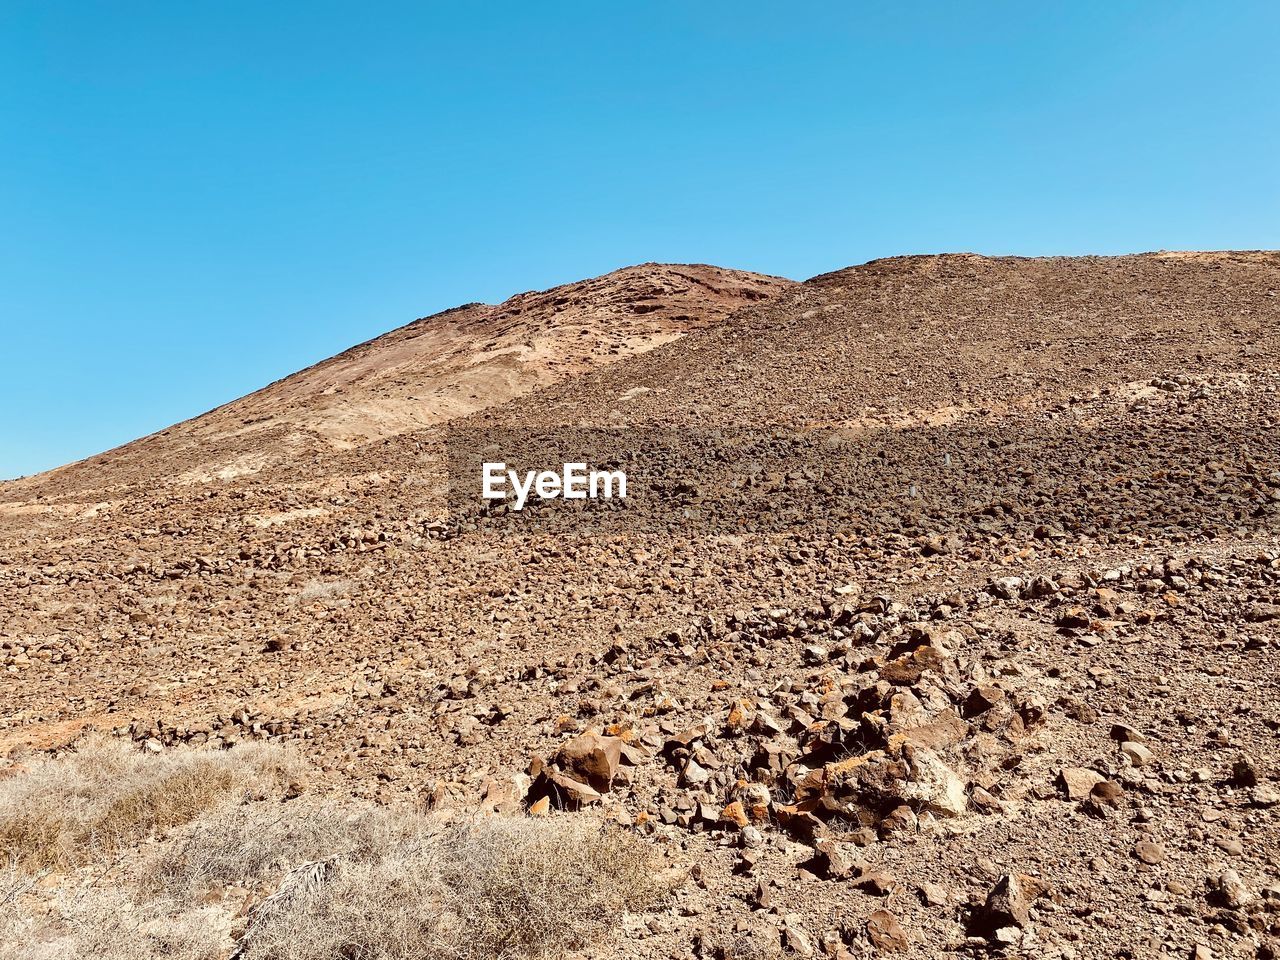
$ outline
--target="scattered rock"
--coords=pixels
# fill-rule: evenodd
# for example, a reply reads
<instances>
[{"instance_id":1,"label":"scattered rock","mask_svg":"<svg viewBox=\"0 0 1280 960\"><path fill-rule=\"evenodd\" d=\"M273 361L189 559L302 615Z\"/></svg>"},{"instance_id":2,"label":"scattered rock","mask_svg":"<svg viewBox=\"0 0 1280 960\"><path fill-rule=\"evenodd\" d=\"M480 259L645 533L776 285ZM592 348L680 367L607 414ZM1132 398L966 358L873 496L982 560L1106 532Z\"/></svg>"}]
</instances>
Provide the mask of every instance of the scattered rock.
<instances>
[{"instance_id":1,"label":"scattered rock","mask_svg":"<svg viewBox=\"0 0 1280 960\"><path fill-rule=\"evenodd\" d=\"M1232 869L1227 869L1222 872L1215 881L1214 887L1224 905L1231 909L1239 909L1244 907L1254 900L1256 896L1244 883L1238 873Z\"/></svg>"},{"instance_id":2,"label":"scattered rock","mask_svg":"<svg viewBox=\"0 0 1280 960\"><path fill-rule=\"evenodd\" d=\"M1144 767L1150 765L1155 759L1154 753L1143 744L1135 742L1126 742L1121 744L1121 751L1129 760L1134 767Z\"/></svg>"},{"instance_id":3,"label":"scattered rock","mask_svg":"<svg viewBox=\"0 0 1280 960\"><path fill-rule=\"evenodd\" d=\"M1123 723L1116 723L1111 727L1110 734L1111 738L1121 743L1145 743L1146 739L1145 735L1135 728Z\"/></svg>"},{"instance_id":4,"label":"scattered rock","mask_svg":"<svg viewBox=\"0 0 1280 960\"><path fill-rule=\"evenodd\" d=\"M694 760L690 758L685 765L681 773L680 783L684 786L701 786L709 781L711 774Z\"/></svg>"},{"instance_id":5,"label":"scattered rock","mask_svg":"<svg viewBox=\"0 0 1280 960\"><path fill-rule=\"evenodd\" d=\"M1007 874L1001 878L989 893L981 912L980 922L982 927L991 932L1010 926L1025 927L1030 923L1031 898L1025 888L1022 880L1017 874Z\"/></svg>"},{"instance_id":6,"label":"scattered rock","mask_svg":"<svg viewBox=\"0 0 1280 960\"><path fill-rule=\"evenodd\" d=\"M785 944L790 951L799 957L810 957L814 955L815 949L811 940L801 925L801 918L796 914L788 914L784 920L783 935Z\"/></svg>"},{"instance_id":7,"label":"scattered rock","mask_svg":"<svg viewBox=\"0 0 1280 960\"><path fill-rule=\"evenodd\" d=\"M1083 800L1088 797L1095 786L1106 778L1103 775L1092 769L1077 767L1067 767L1060 770L1058 778L1058 783L1069 800Z\"/></svg>"},{"instance_id":8,"label":"scattered rock","mask_svg":"<svg viewBox=\"0 0 1280 960\"><path fill-rule=\"evenodd\" d=\"M1142 862L1149 865L1154 865L1163 861L1166 856L1165 848L1160 844L1154 841L1146 839L1141 839L1134 846L1133 853Z\"/></svg>"},{"instance_id":9,"label":"scattered rock","mask_svg":"<svg viewBox=\"0 0 1280 960\"><path fill-rule=\"evenodd\" d=\"M944 886L934 883L926 882L921 884L920 891L923 900L927 905L934 906L944 906L951 902L951 898L947 890Z\"/></svg>"},{"instance_id":10,"label":"scattered rock","mask_svg":"<svg viewBox=\"0 0 1280 960\"><path fill-rule=\"evenodd\" d=\"M593 732L587 732L563 745L553 760L568 774L578 780L586 782L599 793L608 792L612 786L622 757L622 738L602 736Z\"/></svg>"},{"instance_id":11,"label":"scattered rock","mask_svg":"<svg viewBox=\"0 0 1280 960\"><path fill-rule=\"evenodd\" d=\"M1249 757L1240 757L1233 761L1232 770L1232 783L1237 786L1244 787L1252 787L1258 785L1260 778L1259 766Z\"/></svg>"},{"instance_id":12,"label":"scattered rock","mask_svg":"<svg viewBox=\"0 0 1280 960\"><path fill-rule=\"evenodd\" d=\"M867 937L878 950L889 952L904 952L910 948L910 941L907 934L894 914L886 909L878 909L869 915L866 924Z\"/></svg>"},{"instance_id":13,"label":"scattered rock","mask_svg":"<svg viewBox=\"0 0 1280 960\"><path fill-rule=\"evenodd\" d=\"M1269 784L1261 784L1254 788L1250 795L1250 802L1254 805L1260 807L1272 807L1280 804L1280 791Z\"/></svg>"}]
</instances>

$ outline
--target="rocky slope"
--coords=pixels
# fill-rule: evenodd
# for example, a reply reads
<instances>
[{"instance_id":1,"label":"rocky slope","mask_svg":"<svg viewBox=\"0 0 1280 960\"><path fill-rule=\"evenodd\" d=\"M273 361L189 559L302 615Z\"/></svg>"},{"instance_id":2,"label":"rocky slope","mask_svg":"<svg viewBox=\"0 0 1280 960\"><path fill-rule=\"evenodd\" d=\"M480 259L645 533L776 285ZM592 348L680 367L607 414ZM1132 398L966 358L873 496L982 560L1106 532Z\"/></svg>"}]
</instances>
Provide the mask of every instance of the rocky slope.
<instances>
[{"instance_id":1,"label":"rocky slope","mask_svg":"<svg viewBox=\"0 0 1280 960\"><path fill-rule=\"evenodd\" d=\"M578 285L647 330L583 350L557 324L526 354L564 358L472 405L454 375L479 354L505 365L530 335L487 313L479 335L465 309L413 376L444 385L439 406L330 406L330 386L374 396L397 381L372 354L400 351L413 326L218 411L214 428L198 421L86 465L0 488L0 747L56 749L89 725L153 744L284 740L318 760L324 789L381 800L514 811L599 806L651 837L692 873L670 904L627 923L622 952L649 957L1009 953L1064 957L1273 955L1280 930L1277 664L1280 636L1279 254L1231 253L1036 260L951 256L881 260L794 285L716 271L725 295L696 322L686 307L633 311L652 283L701 290L685 273L619 290ZM620 511L503 513L446 493L473 447L517 461L582 446L636 470L637 492ZM309 436L291 457L267 455L280 429ZM200 467L257 451L251 473ZM231 437L251 412L286 422ZM525 302L558 317L555 290Z\"/></svg>"},{"instance_id":2,"label":"rocky slope","mask_svg":"<svg viewBox=\"0 0 1280 960\"><path fill-rule=\"evenodd\" d=\"M533 390L676 340L689 332L717 322L741 306L760 302L795 284L782 279L703 265L643 264L581 282L515 296L499 305L472 303L417 320L208 413L131 444L18 485L17 489L95 488L105 484L170 480L192 483L234 479L318 451L354 449L517 398Z\"/></svg>"}]
</instances>

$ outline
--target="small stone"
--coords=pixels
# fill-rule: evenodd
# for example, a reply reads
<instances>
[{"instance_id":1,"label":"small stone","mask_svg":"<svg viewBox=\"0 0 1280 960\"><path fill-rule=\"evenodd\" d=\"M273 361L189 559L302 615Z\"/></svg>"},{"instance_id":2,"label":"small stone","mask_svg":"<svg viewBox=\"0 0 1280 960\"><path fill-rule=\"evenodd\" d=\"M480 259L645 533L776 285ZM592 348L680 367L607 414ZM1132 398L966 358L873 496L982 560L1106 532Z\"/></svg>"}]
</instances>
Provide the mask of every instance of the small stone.
<instances>
[{"instance_id":1,"label":"small stone","mask_svg":"<svg viewBox=\"0 0 1280 960\"><path fill-rule=\"evenodd\" d=\"M858 861L847 853L843 845L832 840L821 840L816 846L815 864L822 875L828 879L843 879L851 876L859 865Z\"/></svg>"},{"instance_id":2,"label":"small stone","mask_svg":"<svg viewBox=\"0 0 1280 960\"><path fill-rule=\"evenodd\" d=\"M1017 927L1012 926L997 929L992 936L992 940L999 944L1006 946L1012 946L1020 943L1023 938L1023 932Z\"/></svg>"},{"instance_id":3,"label":"small stone","mask_svg":"<svg viewBox=\"0 0 1280 960\"><path fill-rule=\"evenodd\" d=\"M875 830L869 827L863 827L849 833L847 837L851 842L860 847L866 847L870 846L876 842L878 838Z\"/></svg>"},{"instance_id":4,"label":"small stone","mask_svg":"<svg viewBox=\"0 0 1280 960\"><path fill-rule=\"evenodd\" d=\"M749 822L748 817L742 803L735 800L725 805L720 813L720 822L731 824L740 828L747 826Z\"/></svg>"},{"instance_id":5,"label":"small stone","mask_svg":"<svg viewBox=\"0 0 1280 960\"><path fill-rule=\"evenodd\" d=\"M563 745L554 759L562 769L576 779L587 783L599 793L608 792L617 774L617 770L621 761L623 741L618 737L605 737L593 732L587 732Z\"/></svg>"},{"instance_id":6,"label":"small stone","mask_svg":"<svg viewBox=\"0 0 1280 960\"><path fill-rule=\"evenodd\" d=\"M1006 874L997 883L990 892L981 913L982 924L988 931L994 931L1011 926L1024 927L1030 922L1030 898L1019 876L1015 874Z\"/></svg>"},{"instance_id":7,"label":"small stone","mask_svg":"<svg viewBox=\"0 0 1280 960\"><path fill-rule=\"evenodd\" d=\"M1254 788L1250 797L1250 801L1253 805L1261 807L1269 807L1280 805L1280 792L1269 784L1262 784Z\"/></svg>"},{"instance_id":8,"label":"small stone","mask_svg":"<svg viewBox=\"0 0 1280 960\"><path fill-rule=\"evenodd\" d=\"M976 869L986 876L994 880L1001 876L1002 874L1000 869L994 860L988 857L979 857L975 863Z\"/></svg>"},{"instance_id":9,"label":"small stone","mask_svg":"<svg viewBox=\"0 0 1280 960\"><path fill-rule=\"evenodd\" d=\"M1067 630L1074 630L1087 629L1091 624L1091 619L1087 610L1077 605L1062 609L1056 616L1055 621L1058 627Z\"/></svg>"},{"instance_id":10,"label":"small stone","mask_svg":"<svg viewBox=\"0 0 1280 960\"><path fill-rule=\"evenodd\" d=\"M783 931L785 944L790 951L801 957L812 957L815 951L812 941L802 928L799 914L788 914L785 919Z\"/></svg>"},{"instance_id":11,"label":"small stone","mask_svg":"<svg viewBox=\"0 0 1280 960\"><path fill-rule=\"evenodd\" d=\"M1261 602L1255 602L1246 609L1245 616L1248 621L1254 623L1260 623L1272 620L1280 619L1280 604Z\"/></svg>"},{"instance_id":12,"label":"small stone","mask_svg":"<svg viewBox=\"0 0 1280 960\"><path fill-rule=\"evenodd\" d=\"M1141 743L1130 741L1121 744L1121 751L1130 761L1133 766L1139 768L1147 766L1154 761L1155 755L1151 750Z\"/></svg>"},{"instance_id":13,"label":"small stone","mask_svg":"<svg viewBox=\"0 0 1280 960\"><path fill-rule=\"evenodd\" d=\"M927 905L936 906L944 906L950 902L950 897L946 888L934 883L926 882L921 884L920 890L923 900Z\"/></svg>"},{"instance_id":14,"label":"small stone","mask_svg":"<svg viewBox=\"0 0 1280 960\"><path fill-rule=\"evenodd\" d=\"M1088 797L1093 788L1105 778L1098 772L1087 768L1070 767L1061 769L1058 779L1059 784L1069 800L1082 800Z\"/></svg>"},{"instance_id":15,"label":"small stone","mask_svg":"<svg viewBox=\"0 0 1280 960\"><path fill-rule=\"evenodd\" d=\"M896 916L888 910L878 909L869 915L866 924L867 935L873 945L880 950L890 952L903 952L910 948L910 941Z\"/></svg>"},{"instance_id":16,"label":"small stone","mask_svg":"<svg viewBox=\"0 0 1280 960\"><path fill-rule=\"evenodd\" d=\"M1116 723L1111 727L1110 734L1112 739L1122 743L1145 743L1146 739L1145 735L1135 728L1122 723Z\"/></svg>"},{"instance_id":17,"label":"small stone","mask_svg":"<svg viewBox=\"0 0 1280 960\"><path fill-rule=\"evenodd\" d=\"M549 796L552 804L560 809L576 810L584 805L601 802L602 796L588 784L584 783L556 770L546 770L532 791L533 795L531 805L543 796Z\"/></svg>"},{"instance_id":18,"label":"small stone","mask_svg":"<svg viewBox=\"0 0 1280 960\"><path fill-rule=\"evenodd\" d=\"M1232 837L1225 837L1216 840L1216 846L1231 856L1242 856L1244 852L1244 848L1242 843L1238 838Z\"/></svg>"},{"instance_id":19,"label":"small stone","mask_svg":"<svg viewBox=\"0 0 1280 960\"><path fill-rule=\"evenodd\" d=\"M898 888L899 882L889 873L879 870L871 870L862 873L859 879L859 886L878 896L889 896Z\"/></svg>"},{"instance_id":20,"label":"small stone","mask_svg":"<svg viewBox=\"0 0 1280 960\"><path fill-rule=\"evenodd\" d=\"M774 902L772 887L768 881L761 880L756 886L753 892L752 901L753 906L757 909L762 909L766 910L772 907Z\"/></svg>"},{"instance_id":21,"label":"small stone","mask_svg":"<svg viewBox=\"0 0 1280 960\"><path fill-rule=\"evenodd\" d=\"M819 949L821 953L835 960L856 960L843 941L842 934L837 930L827 930L819 939Z\"/></svg>"},{"instance_id":22,"label":"small stone","mask_svg":"<svg viewBox=\"0 0 1280 960\"><path fill-rule=\"evenodd\" d=\"M964 715L968 717L976 716L990 710L1000 703L1005 699L1005 692L994 686L977 686L969 694L964 705Z\"/></svg>"},{"instance_id":23,"label":"small stone","mask_svg":"<svg viewBox=\"0 0 1280 960\"><path fill-rule=\"evenodd\" d=\"M967 811L966 783L933 752L922 748L906 748L905 753L910 763L911 780L902 788L903 798L922 805L932 812L945 816L957 816Z\"/></svg>"},{"instance_id":24,"label":"small stone","mask_svg":"<svg viewBox=\"0 0 1280 960\"><path fill-rule=\"evenodd\" d=\"M1237 872L1232 869L1226 869L1218 878L1215 885L1223 903L1231 909L1239 909L1245 906L1256 897L1246 886Z\"/></svg>"},{"instance_id":25,"label":"small stone","mask_svg":"<svg viewBox=\"0 0 1280 960\"><path fill-rule=\"evenodd\" d=\"M1097 710L1088 704L1071 697L1061 697L1058 702L1068 716L1081 723L1090 724L1097 722L1099 715Z\"/></svg>"},{"instance_id":26,"label":"small stone","mask_svg":"<svg viewBox=\"0 0 1280 960\"><path fill-rule=\"evenodd\" d=\"M970 799L973 805L980 811L984 813L994 813L1002 811L1002 806L999 800L981 786L975 786L971 792Z\"/></svg>"},{"instance_id":27,"label":"small stone","mask_svg":"<svg viewBox=\"0 0 1280 960\"><path fill-rule=\"evenodd\" d=\"M1154 865L1164 861L1166 854L1162 844L1143 838L1136 843L1133 851L1135 856L1145 864Z\"/></svg>"},{"instance_id":28,"label":"small stone","mask_svg":"<svg viewBox=\"0 0 1280 960\"><path fill-rule=\"evenodd\" d=\"M681 775L681 781L684 786L698 786L706 783L710 778L710 773L693 759L689 759L684 768Z\"/></svg>"},{"instance_id":29,"label":"small stone","mask_svg":"<svg viewBox=\"0 0 1280 960\"><path fill-rule=\"evenodd\" d=\"M1124 793L1123 788L1112 780L1100 780L1092 789L1090 793L1090 799L1100 804L1114 807L1118 804Z\"/></svg>"},{"instance_id":30,"label":"small stone","mask_svg":"<svg viewBox=\"0 0 1280 960\"><path fill-rule=\"evenodd\" d=\"M886 834L895 833L912 833L917 829L918 819L914 811L909 806L902 804L890 811L881 821L879 825L881 832Z\"/></svg>"}]
</instances>

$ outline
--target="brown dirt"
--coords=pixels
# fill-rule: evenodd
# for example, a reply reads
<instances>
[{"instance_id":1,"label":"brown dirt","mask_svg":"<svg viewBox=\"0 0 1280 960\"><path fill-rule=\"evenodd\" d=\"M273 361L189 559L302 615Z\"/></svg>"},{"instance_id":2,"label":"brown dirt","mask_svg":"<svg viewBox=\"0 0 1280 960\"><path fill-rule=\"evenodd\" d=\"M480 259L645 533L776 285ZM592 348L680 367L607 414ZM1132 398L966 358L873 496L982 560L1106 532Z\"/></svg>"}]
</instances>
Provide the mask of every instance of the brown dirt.
<instances>
[{"instance_id":1,"label":"brown dirt","mask_svg":"<svg viewBox=\"0 0 1280 960\"><path fill-rule=\"evenodd\" d=\"M1051 957L1190 956L1198 944L1221 956L1268 956L1280 934L1277 651L1280 640L1280 335L1280 253L1252 252L1029 260L962 255L879 260L798 284L707 268L649 266L418 322L172 430L56 472L0 486L0 750L58 747L84 724L162 743L295 742L324 768L323 789L380 800L520 809L562 745L587 729L625 737L629 755L597 803L696 869L671 903L624 926L622 953L639 956L1010 952ZM652 490L618 516L586 517L546 508L529 518L446 506L449 450L478 435L521 455L525 436L572 438L603 427L652 471ZM760 463L745 472L730 453L744 436Z\"/></svg>"}]
</instances>

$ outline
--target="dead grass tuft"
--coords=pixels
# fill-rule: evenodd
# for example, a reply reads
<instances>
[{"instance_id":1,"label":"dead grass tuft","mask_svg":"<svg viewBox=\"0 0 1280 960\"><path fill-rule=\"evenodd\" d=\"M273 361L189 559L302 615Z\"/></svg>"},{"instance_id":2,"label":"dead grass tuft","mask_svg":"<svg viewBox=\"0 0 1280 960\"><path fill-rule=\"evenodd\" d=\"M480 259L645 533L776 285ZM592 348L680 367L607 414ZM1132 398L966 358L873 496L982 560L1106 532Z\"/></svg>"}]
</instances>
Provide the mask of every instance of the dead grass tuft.
<instances>
[{"instance_id":1,"label":"dead grass tuft","mask_svg":"<svg viewBox=\"0 0 1280 960\"><path fill-rule=\"evenodd\" d=\"M428 831L428 819L410 811L357 807L313 806L297 803L267 810L248 806L226 811L215 817L203 818L155 857L141 879L141 890L146 897L164 897L180 902L198 899L210 891L229 886L252 888L275 882L303 862L339 859L355 864L375 861L408 833Z\"/></svg>"},{"instance_id":2,"label":"dead grass tuft","mask_svg":"<svg viewBox=\"0 0 1280 960\"><path fill-rule=\"evenodd\" d=\"M188 822L223 804L281 789L293 776L290 759L280 750L260 745L246 745L224 752L172 751L156 755L146 753L125 742L93 737L60 758L33 760L22 772L0 783L0 856L28 870L69 868L105 859L151 835Z\"/></svg>"},{"instance_id":3,"label":"dead grass tuft","mask_svg":"<svg viewBox=\"0 0 1280 960\"><path fill-rule=\"evenodd\" d=\"M120 744L99 741L50 762L34 764L0 787L0 836L15 865L0 877L0 960L228 960L539 960L573 951L601 954L624 912L643 910L669 889L651 844L616 826L572 814L542 818L468 817L302 800L287 804L230 802L288 781L277 754L252 749L212 753L186 749L149 757ZM56 873L89 863L55 887L33 877L33 868L51 863Z\"/></svg>"},{"instance_id":4,"label":"dead grass tuft","mask_svg":"<svg viewBox=\"0 0 1280 960\"><path fill-rule=\"evenodd\" d=\"M398 840L372 860L336 859L281 886L279 898L255 915L244 944L244 960L342 960L353 957L386 960L465 958L541 958L600 944L625 911L643 909L665 890L650 847L634 835L589 819L567 816L550 819L480 818L441 826L420 819L410 822Z\"/></svg>"}]
</instances>

